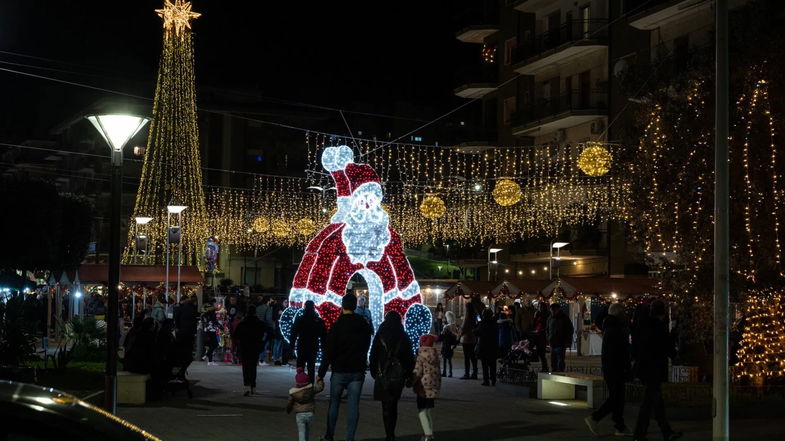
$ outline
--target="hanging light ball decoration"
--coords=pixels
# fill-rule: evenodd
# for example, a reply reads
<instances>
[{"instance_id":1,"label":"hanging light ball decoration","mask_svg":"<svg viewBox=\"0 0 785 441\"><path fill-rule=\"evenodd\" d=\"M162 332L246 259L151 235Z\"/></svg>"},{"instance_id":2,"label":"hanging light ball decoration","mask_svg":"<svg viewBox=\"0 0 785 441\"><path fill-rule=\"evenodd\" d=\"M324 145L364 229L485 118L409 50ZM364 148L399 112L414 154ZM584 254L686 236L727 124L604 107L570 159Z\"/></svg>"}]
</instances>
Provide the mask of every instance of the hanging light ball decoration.
<instances>
[{"instance_id":1,"label":"hanging light ball decoration","mask_svg":"<svg viewBox=\"0 0 785 441\"><path fill-rule=\"evenodd\" d=\"M296 229L298 233L304 236L308 236L312 234L316 230L316 226L313 220L309 218L303 218L298 221L296 225Z\"/></svg>"},{"instance_id":2,"label":"hanging light ball decoration","mask_svg":"<svg viewBox=\"0 0 785 441\"><path fill-rule=\"evenodd\" d=\"M430 219L437 219L443 216L446 212L446 207L443 201L438 196L434 195L426 195L423 200L419 208L421 213L423 217Z\"/></svg>"},{"instance_id":3,"label":"hanging light ball decoration","mask_svg":"<svg viewBox=\"0 0 785 441\"><path fill-rule=\"evenodd\" d=\"M277 219L272 222L271 230L274 236L279 237L287 237L290 235L291 231L286 221L282 219Z\"/></svg>"},{"instance_id":4,"label":"hanging light ball decoration","mask_svg":"<svg viewBox=\"0 0 785 441\"><path fill-rule=\"evenodd\" d=\"M270 228L270 223L269 219L263 216L258 216L260 217L255 218L252 223L252 230L258 233L262 233L267 232Z\"/></svg>"},{"instance_id":5,"label":"hanging light ball decoration","mask_svg":"<svg viewBox=\"0 0 785 441\"><path fill-rule=\"evenodd\" d=\"M497 182L492 192L492 195L495 201L500 205L505 207L517 204L522 199L522 192L518 183L508 179L503 179Z\"/></svg>"},{"instance_id":6,"label":"hanging light ball decoration","mask_svg":"<svg viewBox=\"0 0 785 441\"><path fill-rule=\"evenodd\" d=\"M597 177L605 175L611 169L612 155L608 150L599 144L591 143L582 151L578 158L577 164L580 169L586 174L593 177Z\"/></svg>"}]
</instances>

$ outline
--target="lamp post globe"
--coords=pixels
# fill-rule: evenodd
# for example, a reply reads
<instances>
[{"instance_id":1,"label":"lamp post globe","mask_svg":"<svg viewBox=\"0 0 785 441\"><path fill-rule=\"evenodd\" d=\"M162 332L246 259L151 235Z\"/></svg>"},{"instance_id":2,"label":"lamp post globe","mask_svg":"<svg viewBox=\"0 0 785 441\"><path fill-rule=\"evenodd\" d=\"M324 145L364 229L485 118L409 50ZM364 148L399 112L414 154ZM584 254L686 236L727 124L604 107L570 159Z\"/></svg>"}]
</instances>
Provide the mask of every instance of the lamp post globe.
<instances>
[{"instance_id":1,"label":"lamp post globe","mask_svg":"<svg viewBox=\"0 0 785 441\"><path fill-rule=\"evenodd\" d=\"M115 413L116 409L116 385L118 338L119 334L118 319L118 291L120 271L120 206L122 190L121 186L122 174L122 150L129 140L141 130L147 123L149 119L143 116L118 113L116 114L94 114L86 117L101 135L111 149L111 192L110 215L110 239L108 281L109 295L107 317L107 354L105 374L104 397L104 406L107 411Z\"/></svg>"}]
</instances>

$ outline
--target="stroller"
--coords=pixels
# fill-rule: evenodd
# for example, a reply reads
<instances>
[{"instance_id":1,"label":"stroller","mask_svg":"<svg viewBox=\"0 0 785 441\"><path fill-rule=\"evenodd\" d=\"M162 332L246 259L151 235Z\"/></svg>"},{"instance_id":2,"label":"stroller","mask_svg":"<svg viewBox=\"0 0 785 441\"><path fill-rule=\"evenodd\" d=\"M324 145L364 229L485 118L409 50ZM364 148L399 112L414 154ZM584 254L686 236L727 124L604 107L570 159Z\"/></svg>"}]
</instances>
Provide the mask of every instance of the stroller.
<instances>
[{"instance_id":1,"label":"stroller","mask_svg":"<svg viewBox=\"0 0 785 441\"><path fill-rule=\"evenodd\" d=\"M501 360L501 365L499 369L498 377L503 381L510 383L514 383L525 382L529 380L531 376L530 365L531 361L536 360L537 356L531 349L529 340L521 340L512 345L511 349L507 355Z\"/></svg>"},{"instance_id":2,"label":"stroller","mask_svg":"<svg viewBox=\"0 0 785 441\"><path fill-rule=\"evenodd\" d=\"M164 391L174 396L179 390L185 390L189 399L194 398L190 387L190 383L186 377L188 368L192 362L192 358L193 340L178 333L173 349L173 353L167 368L168 377L164 387Z\"/></svg>"}]
</instances>

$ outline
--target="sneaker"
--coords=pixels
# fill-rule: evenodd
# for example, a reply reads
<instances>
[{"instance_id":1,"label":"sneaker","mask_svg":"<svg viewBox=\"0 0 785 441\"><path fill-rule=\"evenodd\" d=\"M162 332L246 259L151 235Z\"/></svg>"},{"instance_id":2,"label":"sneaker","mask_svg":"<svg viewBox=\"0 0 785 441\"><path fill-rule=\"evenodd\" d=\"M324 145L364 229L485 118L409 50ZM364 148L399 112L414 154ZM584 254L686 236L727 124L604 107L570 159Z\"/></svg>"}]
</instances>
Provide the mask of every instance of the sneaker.
<instances>
[{"instance_id":1,"label":"sneaker","mask_svg":"<svg viewBox=\"0 0 785 441\"><path fill-rule=\"evenodd\" d=\"M452 378L453 376L452 372L451 374L450 372L448 375L448 378Z\"/></svg>"},{"instance_id":2,"label":"sneaker","mask_svg":"<svg viewBox=\"0 0 785 441\"><path fill-rule=\"evenodd\" d=\"M460 377L460 379L464 380L468 380L472 378L468 375L463 375L465 376Z\"/></svg>"},{"instance_id":3,"label":"sneaker","mask_svg":"<svg viewBox=\"0 0 785 441\"><path fill-rule=\"evenodd\" d=\"M265 361L266 362L263 362L259 365L262 366L270 366L270 364Z\"/></svg>"},{"instance_id":4,"label":"sneaker","mask_svg":"<svg viewBox=\"0 0 785 441\"><path fill-rule=\"evenodd\" d=\"M281 366L282 364L282 362L280 361L275 361L274 364L276 366Z\"/></svg>"},{"instance_id":5,"label":"sneaker","mask_svg":"<svg viewBox=\"0 0 785 441\"><path fill-rule=\"evenodd\" d=\"M592 416L589 416L585 418L584 419L585 422L592 434L596 435L594 436L599 436L597 420L596 422Z\"/></svg>"},{"instance_id":6,"label":"sneaker","mask_svg":"<svg viewBox=\"0 0 785 441\"><path fill-rule=\"evenodd\" d=\"M634 435L632 431L629 430L629 428L625 427L624 428L620 430L621 429L616 428L614 432L615 437L616 436L625 437L631 437Z\"/></svg>"}]
</instances>

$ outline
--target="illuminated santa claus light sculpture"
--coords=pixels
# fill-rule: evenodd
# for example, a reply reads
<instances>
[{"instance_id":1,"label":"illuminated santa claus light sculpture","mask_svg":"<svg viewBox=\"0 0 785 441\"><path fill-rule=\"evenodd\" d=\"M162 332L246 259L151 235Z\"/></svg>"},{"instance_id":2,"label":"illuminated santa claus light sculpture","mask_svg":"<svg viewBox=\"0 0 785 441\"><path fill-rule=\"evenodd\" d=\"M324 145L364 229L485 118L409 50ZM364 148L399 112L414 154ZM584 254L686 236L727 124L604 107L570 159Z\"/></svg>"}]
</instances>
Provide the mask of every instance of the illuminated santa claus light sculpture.
<instances>
[{"instance_id":1,"label":"illuminated santa claus light sculpture","mask_svg":"<svg viewBox=\"0 0 785 441\"><path fill-rule=\"evenodd\" d=\"M334 179L337 195L337 212L331 217L331 223L318 233L307 246L289 294L290 306L281 316L281 331L288 342L292 324L306 301L312 300L328 328L332 325L341 313L341 300L353 275L360 274L368 285L369 306L374 324L378 329L386 312L396 311L403 317L406 331L416 350L420 336L429 332L431 325L431 313L421 302L420 289L404 251L400 237L389 225L389 216L381 206L383 194L379 177L369 164L355 163L352 150L348 146L327 147L321 157L322 164Z\"/></svg>"}]
</instances>

